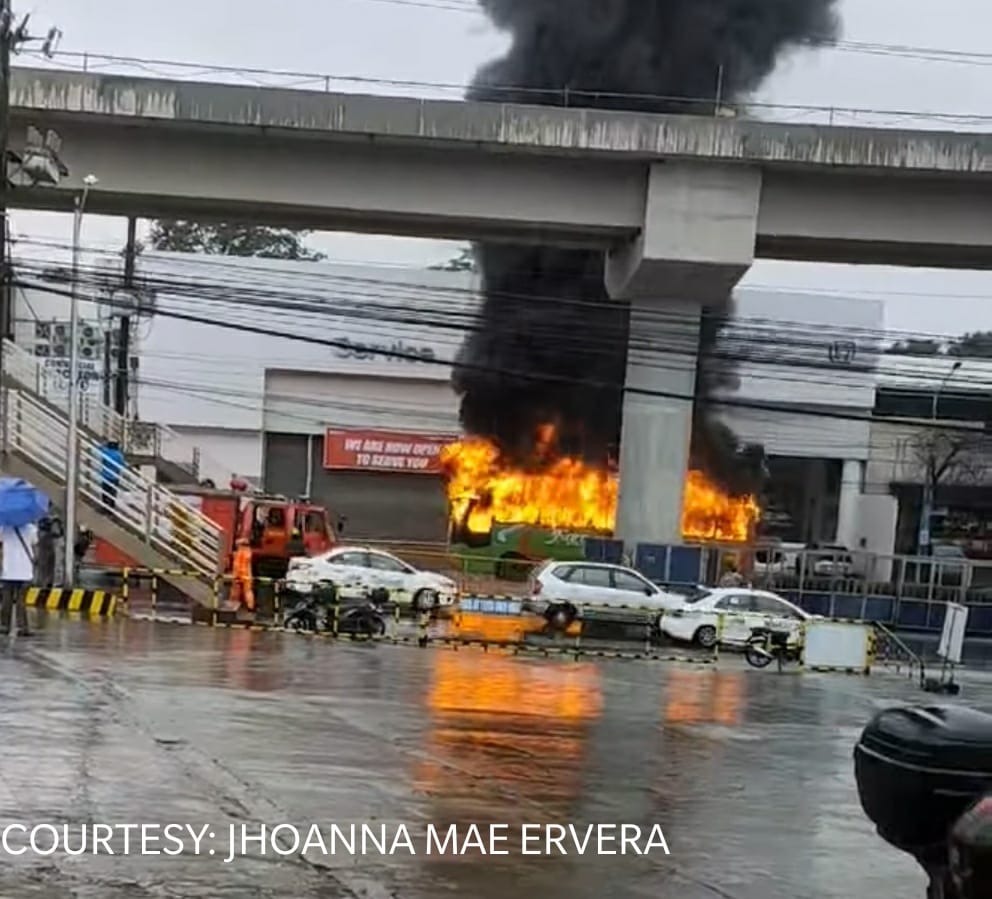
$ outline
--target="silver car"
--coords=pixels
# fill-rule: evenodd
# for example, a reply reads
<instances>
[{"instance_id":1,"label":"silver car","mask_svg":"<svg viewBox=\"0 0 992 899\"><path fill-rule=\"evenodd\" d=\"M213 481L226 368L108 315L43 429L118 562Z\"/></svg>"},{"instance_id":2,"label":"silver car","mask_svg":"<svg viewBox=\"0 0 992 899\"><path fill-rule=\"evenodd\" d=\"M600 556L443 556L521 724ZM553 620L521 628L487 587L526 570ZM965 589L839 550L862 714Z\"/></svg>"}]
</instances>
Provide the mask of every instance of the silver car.
<instances>
[{"instance_id":1,"label":"silver car","mask_svg":"<svg viewBox=\"0 0 992 899\"><path fill-rule=\"evenodd\" d=\"M583 611L597 609L618 610L662 611L679 607L684 598L662 590L633 569L617 565L587 562L550 562L544 563L532 576L529 609L542 613L552 606L571 606L580 616Z\"/></svg>"}]
</instances>

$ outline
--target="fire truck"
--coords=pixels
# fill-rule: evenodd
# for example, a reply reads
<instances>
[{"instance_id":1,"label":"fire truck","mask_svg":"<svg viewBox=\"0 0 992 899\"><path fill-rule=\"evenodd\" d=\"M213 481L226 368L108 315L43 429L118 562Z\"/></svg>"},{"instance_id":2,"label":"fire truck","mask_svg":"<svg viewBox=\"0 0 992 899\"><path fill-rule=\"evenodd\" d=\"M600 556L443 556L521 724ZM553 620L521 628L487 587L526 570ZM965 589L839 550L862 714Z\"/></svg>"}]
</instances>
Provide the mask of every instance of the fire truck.
<instances>
[{"instance_id":1,"label":"fire truck","mask_svg":"<svg viewBox=\"0 0 992 899\"><path fill-rule=\"evenodd\" d=\"M201 487L184 487L174 490L178 497L218 525L222 533L221 558L222 572L230 571L236 543L242 537L248 539L253 555L253 573L258 577L280 579L285 576L290 556L288 546L293 530L299 529L307 555L315 555L332 548L343 526L340 520L333 522L326 508L304 500ZM96 539L94 546L94 558L97 565L114 568L139 568L143 567L104 540Z\"/></svg>"}]
</instances>

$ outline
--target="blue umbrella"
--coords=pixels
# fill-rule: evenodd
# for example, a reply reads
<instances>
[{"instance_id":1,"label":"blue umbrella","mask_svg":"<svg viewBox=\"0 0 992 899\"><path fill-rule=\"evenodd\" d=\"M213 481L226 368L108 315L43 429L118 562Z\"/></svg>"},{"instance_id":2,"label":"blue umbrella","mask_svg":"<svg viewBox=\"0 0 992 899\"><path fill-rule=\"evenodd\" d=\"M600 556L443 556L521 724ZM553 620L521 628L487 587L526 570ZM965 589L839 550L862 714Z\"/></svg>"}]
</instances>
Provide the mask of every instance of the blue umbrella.
<instances>
[{"instance_id":1,"label":"blue umbrella","mask_svg":"<svg viewBox=\"0 0 992 899\"><path fill-rule=\"evenodd\" d=\"M49 513L49 499L42 491L23 479L9 478L0 478L0 527L20 527L36 522Z\"/></svg>"}]
</instances>

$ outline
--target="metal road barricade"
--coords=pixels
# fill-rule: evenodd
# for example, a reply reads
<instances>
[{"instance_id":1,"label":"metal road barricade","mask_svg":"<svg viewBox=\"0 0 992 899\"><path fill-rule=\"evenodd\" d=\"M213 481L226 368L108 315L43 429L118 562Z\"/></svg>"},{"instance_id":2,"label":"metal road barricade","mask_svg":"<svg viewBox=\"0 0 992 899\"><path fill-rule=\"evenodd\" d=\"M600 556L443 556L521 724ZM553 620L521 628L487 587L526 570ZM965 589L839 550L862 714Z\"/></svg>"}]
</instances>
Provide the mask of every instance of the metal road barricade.
<instances>
[{"instance_id":1,"label":"metal road barricade","mask_svg":"<svg viewBox=\"0 0 992 899\"><path fill-rule=\"evenodd\" d=\"M167 583L166 578L172 576L183 578L200 576L199 572L183 569L157 569L129 567L120 570L120 596L125 612L133 617L147 617L154 620L164 616L189 615L194 618L209 619L215 622L228 610L224 609L234 578L230 575L215 574L210 580L210 598L208 606L201 605ZM253 591L263 618L281 622L284 612L283 594L284 588L282 581L273 578L253 577Z\"/></svg>"},{"instance_id":2,"label":"metal road barricade","mask_svg":"<svg viewBox=\"0 0 992 899\"><path fill-rule=\"evenodd\" d=\"M342 602L331 605L330 627L319 632L298 631L314 638L358 640L425 647L476 648L487 651L580 659L596 658L676 662L704 665L716 665L727 648L743 648L753 626L781 624L794 632L797 640L805 643L808 622L788 622L771 614L760 620L754 615L686 609L676 612L681 619L698 617L716 627L715 642L709 650L691 654L660 643L660 626L665 613L652 606L625 606L583 605L582 616L564 632L552 632L540 614L525 612L525 602L519 596L465 596L448 632L435 625L430 612L415 612L412 632L399 633L400 603L391 603L392 633L373 635L345 632L341 626ZM120 593L123 604L134 612L136 595L147 600L152 621L188 621L211 626L260 630L285 630L286 596L282 582L268 578L255 578L255 588L270 587L271 603L251 620L240 619L234 611L224 608L232 576L215 576L211 607L199 609L199 613L176 616L163 611L161 599L162 575L188 572L132 568L122 570ZM587 614L601 612L633 630L644 628L624 649L606 645L586 632ZM833 670L868 673L882 640L872 639L864 663L810 667L805 670ZM348 593L354 597L366 589L359 583L337 584L346 606ZM854 625L871 628L871 623L849 619L821 619L821 623Z\"/></svg>"},{"instance_id":3,"label":"metal road barricade","mask_svg":"<svg viewBox=\"0 0 992 899\"><path fill-rule=\"evenodd\" d=\"M785 551L771 543L749 545L715 545L676 548L697 560L694 568L679 571L669 585L712 584L720 578L722 561L732 557L754 587L774 591L810 613L830 618L865 619L891 627L940 633L945 605L949 600L970 606L969 634L992 636L992 561L879 554L856 550L848 552L829 550ZM486 550L455 550L443 544L409 543L382 540L376 544L415 565L438 571L456 580L463 595L497 596L520 592L532 572L541 562L512 556L494 557ZM661 585L668 584L660 571L651 570L649 553L644 553L642 573ZM670 564L665 570L672 575Z\"/></svg>"},{"instance_id":4,"label":"metal road barricade","mask_svg":"<svg viewBox=\"0 0 992 899\"><path fill-rule=\"evenodd\" d=\"M921 681L926 674L923 659L908 646L904 640L884 625L876 623L874 627L875 631L875 649L874 660L881 665L894 668L898 674L905 667L911 679L917 672Z\"/></svg>"}]
</instances>

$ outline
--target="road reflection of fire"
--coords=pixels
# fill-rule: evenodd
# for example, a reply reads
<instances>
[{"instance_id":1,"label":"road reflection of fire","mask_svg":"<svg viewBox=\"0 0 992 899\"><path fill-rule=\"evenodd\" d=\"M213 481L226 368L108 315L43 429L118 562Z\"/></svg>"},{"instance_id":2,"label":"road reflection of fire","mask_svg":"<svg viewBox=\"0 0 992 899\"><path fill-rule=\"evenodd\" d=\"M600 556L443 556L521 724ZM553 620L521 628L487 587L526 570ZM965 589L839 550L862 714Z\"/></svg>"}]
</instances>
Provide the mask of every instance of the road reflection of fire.
<instances>
[{"instance_id":1,"label":"road reflection of fire","mask_svg":"<svg viewBox=\"0 0 992 899\"><path fill-rule=\"evenodd\" d=\"M742 673L736 672L704 672L673 669L667 679L665 718L666 724L692 724L713 723L725 725L738 725L741 721L745 703L745 686Z\"/></svg>"},{"instance_id":2,"label":"road reflection of fire","mask_svg":"<svg viewBox=\"0 0 992 899\"><path fill-rule=\"evenodd\" d=\"M512 643L524 640L527 635L539 633L545 628L544 618L534 615L506 616L496 616L477 613L459 613L452 623L451 633L466 640L482 640L498 643ZM581 633L581 622L574 622L562 637L575 637Z\"/></svg>"},{"instance_id":3,"label":"road reflection of fire","mask_svg":"<svg viewBox=\"0 0 992 899\"><path fill-rule=\"evenodd\" d=\"M269 635L244 629L216 630L222 642L224 665L215 672L222 685L250 692L271 692L284 688L288 682L285 658L282 653L282 647L275 641L267 639Z\"/></svg>"},{"instance_id":4,"label":"road reflection of fire","mask_svg":"<svg viewBox=\"0 0 992 899\"><path fill-rule=\"evenodd\" d=\"M431 722L426 761L419 764L414 777L417 787L432 798L433 820L440 818L450 822L490 820L505 823L528 820L528 803L537 802L547 809L564 811L581 793L586 730L600 715L602 703L598 669L586 664L545 664L471 651L434 654L434 680L426 700Z\"/></svg>"}]
</instances>

